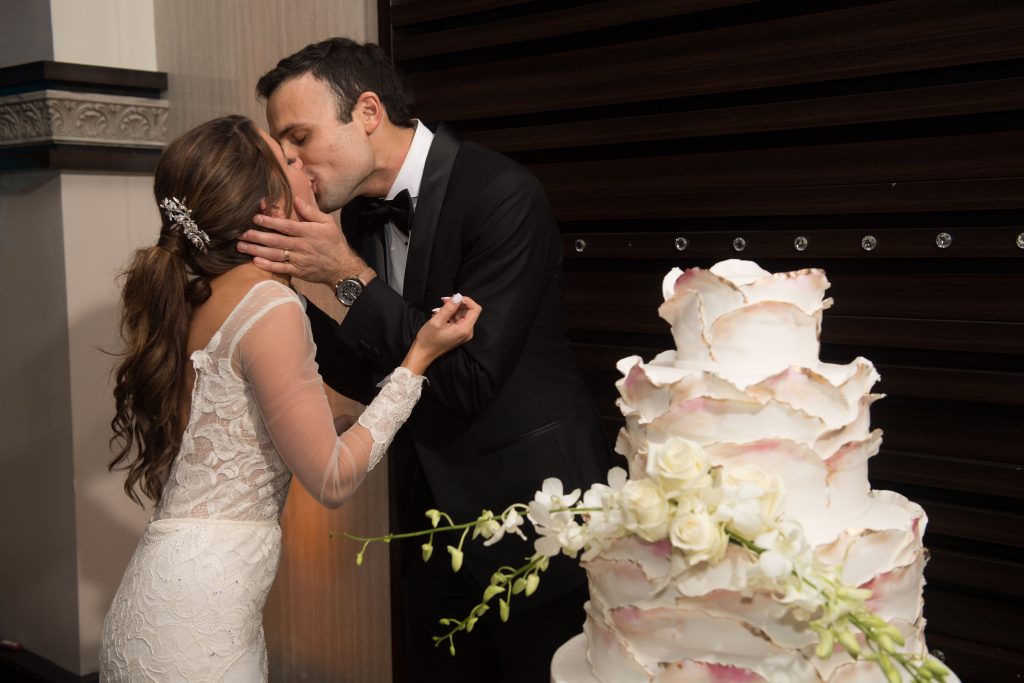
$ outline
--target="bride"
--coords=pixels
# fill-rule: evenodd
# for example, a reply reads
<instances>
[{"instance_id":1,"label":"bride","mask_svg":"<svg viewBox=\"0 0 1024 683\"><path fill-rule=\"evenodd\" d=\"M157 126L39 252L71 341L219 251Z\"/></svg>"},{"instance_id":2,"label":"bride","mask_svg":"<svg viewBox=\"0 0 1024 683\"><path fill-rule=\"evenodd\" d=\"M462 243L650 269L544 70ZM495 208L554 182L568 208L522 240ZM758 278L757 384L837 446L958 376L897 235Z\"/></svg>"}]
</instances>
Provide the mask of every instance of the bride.
<instances>
[{"instance_id":1,"label":"bride","mask_svg":"<svg viewBox=\"0 0 1024 683\"><path fill-rule=\"evenodd\" d=\"M314 204L309 180L286 162L277 143L245 117L231 116L204 123L171 143L162 155L155 176L155 195L164 215L157 246L139 250L127 272L123 294L122 334L126 347L116 373L114 433L121 447L111 466L127 469L126 493L139 503L138 489L156 503L155 512L129 564L104 623L100 663L102 681L253 682L268 679L261 613L277 568L280 550L279 518L292 474L327 508L342 505L378 461L419 398L426 368L439 356L470 339L480 307L469 298L452 297L422 326L400 367L396 368L355 424L338 436L314 359L315 351L302 300L283 279L256 268L234 245L256 212L290 217L295 199Z\"/></svg>"}]
</instances>

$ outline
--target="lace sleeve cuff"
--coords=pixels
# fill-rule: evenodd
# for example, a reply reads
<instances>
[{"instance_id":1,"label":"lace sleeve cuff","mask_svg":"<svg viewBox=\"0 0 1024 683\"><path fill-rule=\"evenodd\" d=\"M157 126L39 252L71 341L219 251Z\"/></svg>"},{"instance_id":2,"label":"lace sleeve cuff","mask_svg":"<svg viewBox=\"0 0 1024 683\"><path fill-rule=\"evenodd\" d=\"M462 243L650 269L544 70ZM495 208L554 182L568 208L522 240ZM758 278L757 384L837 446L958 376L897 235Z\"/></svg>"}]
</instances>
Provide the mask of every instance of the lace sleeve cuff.
<instances>
[{"instance_id":1,"label":"lace sleeve cuff","mask_svg":"<svg viewBox=\"0 0 1024 683\"><path fill-rule=\"evenodd\" d=\"M407 419L420 396L425 377L414 374L406 368L398 367L380 383L381 390L358 419L358 423L369 431L373 439L373 443L367 472L373 469L383 457L395 435Z\"/></svg>"}]
</instances>

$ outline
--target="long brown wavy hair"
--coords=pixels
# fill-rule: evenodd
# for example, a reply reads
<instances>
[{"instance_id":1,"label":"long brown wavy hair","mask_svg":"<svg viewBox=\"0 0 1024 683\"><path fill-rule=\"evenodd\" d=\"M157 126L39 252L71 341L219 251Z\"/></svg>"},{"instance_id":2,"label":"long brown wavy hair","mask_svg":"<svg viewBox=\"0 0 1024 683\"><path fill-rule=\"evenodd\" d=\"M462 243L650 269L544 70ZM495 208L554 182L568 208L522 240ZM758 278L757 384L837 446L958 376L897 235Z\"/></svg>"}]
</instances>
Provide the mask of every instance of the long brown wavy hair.
<instances>
[{"instance_id":1,"label":"long brown wavy hair","mask_svg":"<svg viewBox=\"0 0 1024 683\"><path fill-rule=\"evenodd\" d=\"M141 505L136 486L152 501L158 502L181 439L181 401L186 384L186 345L192 311L211 296L210 279L250 260L236 249L239 236L252 225L252 217L260 211L261 200L284 203L286 215L291 213L292 197L286 175L253 122L242 116L226 116L197 126L172 142L163 153L155 173L154 194L158 205L164 198L177 197L191 210L193 220L211 239L205 254L193 245L164 212L157 245L138 250L123 277L121 336L125 346L115 372L116 413L111 423L114 434L110 445L118 451L108 467L128 470L124 488L130 498Z\"/></svg>"}]
</instances>

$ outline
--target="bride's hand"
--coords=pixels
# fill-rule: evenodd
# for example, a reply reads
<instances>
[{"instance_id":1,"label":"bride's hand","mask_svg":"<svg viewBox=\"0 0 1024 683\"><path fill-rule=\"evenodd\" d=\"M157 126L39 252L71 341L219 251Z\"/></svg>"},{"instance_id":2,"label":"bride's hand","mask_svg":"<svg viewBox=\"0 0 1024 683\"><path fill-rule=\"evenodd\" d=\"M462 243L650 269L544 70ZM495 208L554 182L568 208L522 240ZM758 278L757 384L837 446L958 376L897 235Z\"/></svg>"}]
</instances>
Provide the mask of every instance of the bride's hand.
<instances>
[{"instance_id":1,"label":"bride's hand","mask_svg":"<svg viewBox=\"0 0 1024 683\"><path fill-rule=\"evenodd\" d=\"M420 329L402 365L417 375L423 375L430 364L443 354L472 339L474 326L482 310L481 306L467 296L456 295L445 299L443 305L435 311L432 317L428 319Z\"/></svg>"}]
</instances>

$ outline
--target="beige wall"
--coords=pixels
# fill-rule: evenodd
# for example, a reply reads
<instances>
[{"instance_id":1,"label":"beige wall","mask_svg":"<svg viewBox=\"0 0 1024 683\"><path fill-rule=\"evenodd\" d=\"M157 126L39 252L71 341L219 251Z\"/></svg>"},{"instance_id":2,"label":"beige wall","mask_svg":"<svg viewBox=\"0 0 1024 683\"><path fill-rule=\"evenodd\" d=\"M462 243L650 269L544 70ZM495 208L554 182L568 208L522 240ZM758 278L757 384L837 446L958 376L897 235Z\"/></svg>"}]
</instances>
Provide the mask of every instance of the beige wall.
<instances>
[{"instance_id":1,"label":"beige wall","mask_svg":"<svg viewBox=\"0 0 1024 683\"><path fill-rule=\"evenodd\" d=\"M201 122L217 116L237 113L246 115L265 127L264 110L255 97L255 85L259 77L274 66L278 60L312 42L339 35L361 41L376 40L376 3L372 0L177 0L154 0L157 41L158 69L169 73L170 83L168 96L172 103L169 123L172 137Z\"/></svg>"}]
</instances>

